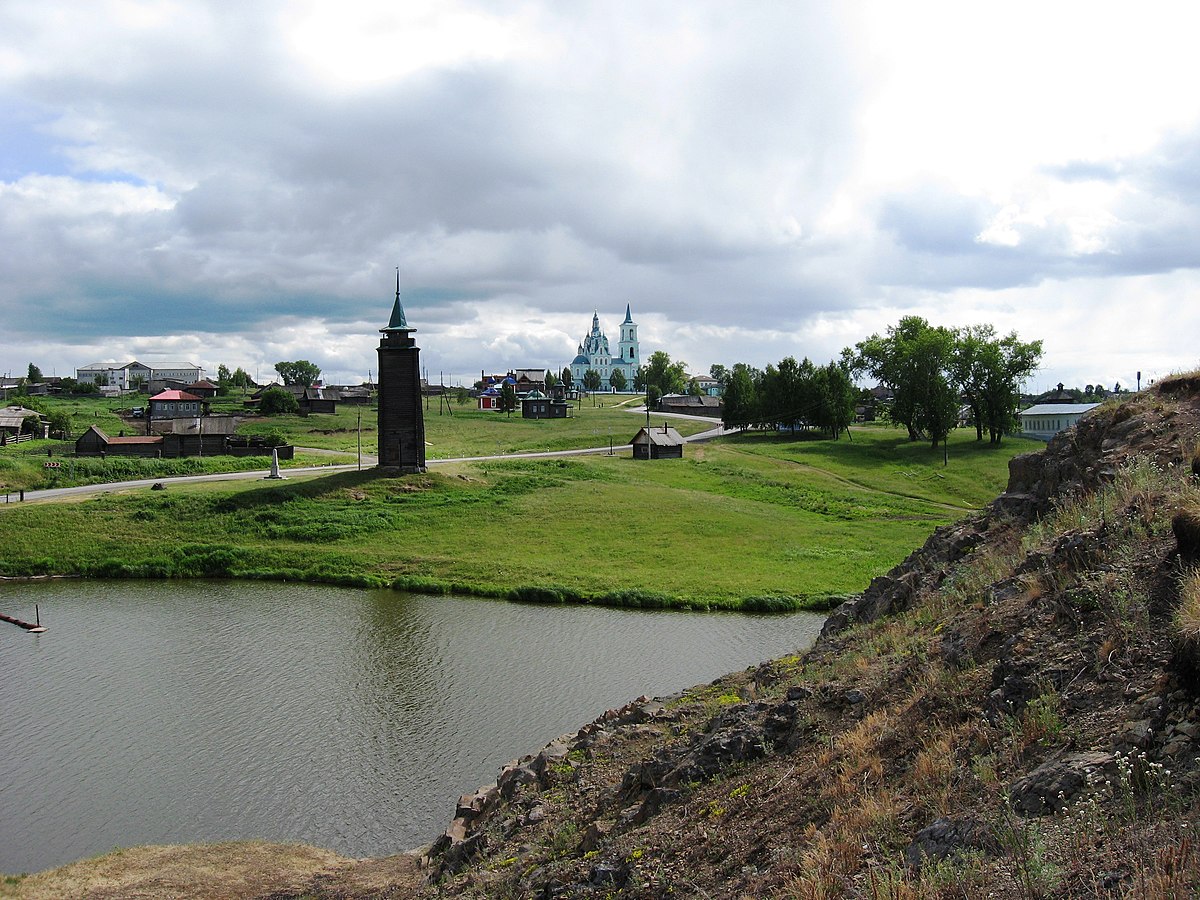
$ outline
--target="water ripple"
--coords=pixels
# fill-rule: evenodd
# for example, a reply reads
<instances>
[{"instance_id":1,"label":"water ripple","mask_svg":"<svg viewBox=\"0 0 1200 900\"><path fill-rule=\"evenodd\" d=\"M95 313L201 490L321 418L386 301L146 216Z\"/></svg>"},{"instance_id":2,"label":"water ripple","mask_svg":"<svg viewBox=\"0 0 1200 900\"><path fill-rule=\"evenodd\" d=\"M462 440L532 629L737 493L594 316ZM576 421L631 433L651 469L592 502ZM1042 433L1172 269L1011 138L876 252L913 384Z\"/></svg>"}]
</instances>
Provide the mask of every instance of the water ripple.
<instances>
[{"instance_id":1,"label":"water ripple","mask_svg":"<svg viewBox=\"0 0 1200 900\"><path fill-rule=\"evenodd\" d=\"M447 823L458 795L496 777L498 766L640 694L666 694L810 644L822 620L812 615L773 617L539 606L312 586L222 582L54 583L0 586L0 612L27 617L36 601L49 631L34 636L8 625L0 633L0 872L34 871L125 845L244 838L310 842L350 856L381 855L424 844Z\"/></svg>"}]
</instances>

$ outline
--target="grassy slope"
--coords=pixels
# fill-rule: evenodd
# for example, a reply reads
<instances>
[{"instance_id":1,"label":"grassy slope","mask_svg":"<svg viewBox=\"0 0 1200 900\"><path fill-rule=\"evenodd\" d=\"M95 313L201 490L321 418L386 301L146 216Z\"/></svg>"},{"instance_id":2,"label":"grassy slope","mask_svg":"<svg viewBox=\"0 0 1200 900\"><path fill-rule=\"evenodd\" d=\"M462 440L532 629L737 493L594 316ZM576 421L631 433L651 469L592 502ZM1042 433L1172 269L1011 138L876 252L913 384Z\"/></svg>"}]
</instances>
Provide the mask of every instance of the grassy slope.
<instances>
[{"instance_id":1,"label":"grassy slope","mask_svg":"<svg viewBox=\"0 0 1200 900\"><path fill-rule=\"evenodd\" d=\"M1007 478L1007 460L1023 443L979 453L964 434L954 444L950 470L926 447L896 446L894 431L872 428L859 431L855 442L779 442L769 435L749 435L689 449L686 460L646 464L625 456L452 464L408 479L379 479L373 471L341 473L268 484L172 486L165 492L118 492L86 501L8 507L0 518L0 575L24 575L48 572L97 575L283 577L400 584L500 596L521 588L553 589L566 599L663 603L656 593L690 605L735 605L747 597L774 596L817 599L858 590L905 556L936 526L957 518L958 510L998 494ZM920 484L919 500L892 493L899 477L908 494ZM963 476L939 477L960 467Z\"/></svg>"}]
</instances>

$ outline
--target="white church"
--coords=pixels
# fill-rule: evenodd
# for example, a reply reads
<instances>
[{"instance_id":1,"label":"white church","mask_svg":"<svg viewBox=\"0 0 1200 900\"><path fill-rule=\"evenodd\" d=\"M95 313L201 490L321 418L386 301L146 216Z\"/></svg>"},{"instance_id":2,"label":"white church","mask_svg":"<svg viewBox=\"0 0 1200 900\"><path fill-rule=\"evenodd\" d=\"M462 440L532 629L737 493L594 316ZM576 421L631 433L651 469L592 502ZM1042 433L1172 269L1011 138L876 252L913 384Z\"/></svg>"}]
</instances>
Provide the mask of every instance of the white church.
<instances>
[{"instance_id":1,"label":"white church","mask_svg":"<svg viewBox=\"0 0 1200 900\"><path fill-rule=\"evenodd\" d=\"M626 390L632 390L636 374L641 365L637 326L632 320L630 307L628 303L625 318L620 327L620 337L616 354L611 353L607 336L601 331L598 318L598 312L594 312L591 330L579 346L577 355L570 365L572 380L577 384L582 384L584 373L591 369L597 372L601 379L601 390L612 390L611 377L614 372L620 372L625 378Z\"/></svg>"}]
</instances>

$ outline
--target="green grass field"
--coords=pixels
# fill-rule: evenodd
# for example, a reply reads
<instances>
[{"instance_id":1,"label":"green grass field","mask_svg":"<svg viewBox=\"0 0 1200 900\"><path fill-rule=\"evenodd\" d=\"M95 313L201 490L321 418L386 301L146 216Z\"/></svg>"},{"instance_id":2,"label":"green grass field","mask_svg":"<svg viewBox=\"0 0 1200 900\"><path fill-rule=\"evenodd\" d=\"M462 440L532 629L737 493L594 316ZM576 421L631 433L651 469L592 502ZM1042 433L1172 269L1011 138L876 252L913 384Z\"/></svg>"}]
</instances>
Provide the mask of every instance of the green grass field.
<instances>
[{"instance_id":1,"label":"green grass field","mask_svg":"<svg viewBox=\"0 0 1200 900\"><path fill-rule=\"evenodd\" d=\"M525 420L519 415L477 410L473 404L461 405L428 397L424 418L428 459L443 459L604 446L611 440L616 447L627 443L645 422L645 417L631 413L644 399L607 395L572 405L570 418L559 420ZM294 445L356 452L359 429L359 409L343 406L332 415L282 416L254 420L239 428L239 434L279 433ZM374 455L377 449L377 411L374 406L361 408L362 452ZM694 434L718 424L677 420L671 423L682 435ZM652 417L652 421L661 422L661 417Z\"/></svg>"},{"instance_id":2,"label":"green grass field","mask_svg":"<svg viewBox=\"0 0 1200 900\"><path fill-rule=\"evenodd\" d=\"M425 420L428 459L444 459L605 446L626 444L646 419L629 411L640 405L643 397L601 395L572 406L571 417L564 420L525 420L521 416L479 411L470 405L440 403L430 397ZM0 450L0 491L29 490L113 481L264 468L267 463L227 457L179 460L95 459L72 464L73 442L32 441ZM377 453L376 407L341 406L335 414L248 417L238 428L238 434L277 434L294 446L347 454L340 458L320 457L300 451L285 468L354 461L357 457L361 424L361 450L368 457ZM145 421L119 417L139 402L135 397L118 400L40 398L38 402L48 411L65 410L71 415L73 433L81 433L94 423L110 435L141 433ZM214 402L214 413L233 414L244 412L240 398L224 397ZM712 427L714 423L675 420L672 425L687 436ZM60 469L45 469L48 453L63 463Z\"/></svg>"},{"instance_id":3,"label":"green grass field","mask_svg":"<svg viewBox=\"0 0 1200 900\"><path fill-rule=\"evenodd\" d=\"M553 601L771 609L820 604L835 596L857 591L919 546L933 529L990 500L1003 490L1010 456L1034 445L1013 440L998 448L978 445L965 433L952 437L949 468L925 445L911 445L890 428L856 428L853 441L781 440L770 434L748 434L688 447L686 459L646 462L625 455L446 464L418 477L380 478L372 471L298 477L282 483L170 485L166 491L124 490L81 501L11 505L0 510L0 575L17 576L50 573L121 577L246 577L370 584Z\"/></svg>"}]
</instances>

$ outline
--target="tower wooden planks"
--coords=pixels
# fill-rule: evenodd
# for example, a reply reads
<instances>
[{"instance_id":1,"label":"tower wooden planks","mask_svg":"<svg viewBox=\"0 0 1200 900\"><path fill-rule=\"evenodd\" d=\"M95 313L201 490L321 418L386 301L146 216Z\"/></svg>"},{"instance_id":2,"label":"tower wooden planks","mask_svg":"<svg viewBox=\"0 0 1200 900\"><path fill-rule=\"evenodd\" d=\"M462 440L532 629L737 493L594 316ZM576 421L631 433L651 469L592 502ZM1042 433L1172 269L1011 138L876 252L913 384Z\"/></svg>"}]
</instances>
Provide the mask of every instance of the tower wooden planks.
<instances>
[{"instance_id":1,"label":"tower wooden planks","mask_svg":"<svg viewBox=\"0 0 1200 900\"><path fill-rule=\"evenodd\" d=\"M380 330L382 336L378 349L378 467L385 469L394 469L403 474L425 472L425 444L420 373L419 349L412 335L415 329L408 326L400 298L399 274L397 270L396 296L389 324Z\"/></svg>"}]
</instances>

